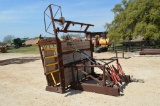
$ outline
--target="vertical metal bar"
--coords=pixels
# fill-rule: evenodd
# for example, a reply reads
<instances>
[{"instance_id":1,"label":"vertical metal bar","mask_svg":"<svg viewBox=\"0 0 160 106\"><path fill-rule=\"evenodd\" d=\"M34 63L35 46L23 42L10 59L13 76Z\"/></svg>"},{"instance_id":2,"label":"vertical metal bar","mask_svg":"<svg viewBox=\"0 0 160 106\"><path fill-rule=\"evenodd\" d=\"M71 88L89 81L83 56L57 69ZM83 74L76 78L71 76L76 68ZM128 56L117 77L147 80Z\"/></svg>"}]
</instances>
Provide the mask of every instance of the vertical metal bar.
<instances>
[{"instance_id":1,"label":"vertical metal bar","mask_svg":"<svg viewBox=\"0 0 160 106\"><path fill-rule=\"evenodd\" d=\"M75 81L75 76L73 68L73 66L71 66L72 75L72 79L74 83Z\"/></svg>"},{"instance_id":2,"label":"vertical metal bar","mask_svg":"<svg viewBox=\"0 0 160 106\"><path fill-rule=\"evenodd\" d=\"M83 61L84 69L85 73L86 72L85 61ZM85 74L85 80L87 78Z\"/></svg>"},{"instance_id":3,"label":"vertical metal bar","mask_svg":"<svg viewBox=\"0 0 160 106\"><path fill-rule=\"evenodd\" d=\"M131 51L131 41L129 41L129 51Z\"/></svg>"},{"instance_id":4,"label":"vertical metal bar","mask_svg":"<svg viewBox=\"0 0 160 106\"><path fill-rule=\"evenodd\" d=\"M106 82L105 69L105 64L103 67L103 86L106 86Z\"/></svg>"},{"instance_id":5,"label":"vertical metal bar","mask_svg":"<svg viewBox=\"0 0 160 106\"><path fill-rule=\"evenodd\" d=\"M41 47L38 43L38 45L40 53L43 66L44 68L44 61L42 52Z\"/></svg>"},{"instance_id":6,"label":"vertical metal bar","mask_svg":"<svg viewBox=\"0 0 160 106\"><path fill-rule=\"evenodd\" d=\"M117 50L115 51L116 53L116 58L118 58Z\"/></svg>"},{"instance_id":7,"label":"vertical metal bar","mask_svg":"<svg viewBox=\"0 0 160 106\"><path fill-rule=\"evenodd\" d=\"M140 48L142 52L142 41L140 41Z\"/></svg>"},{"instance_id":8,"label":"vertical metal bar","mask_svg":"<svg viewBox=\"0 0 160 106\"><path fill-rule=\"evenodd\" d=\"M122 58L124 58L124 49L122 52Z\"/></svg>"},{"instance_id":9,"label":"vertical metal bar","mask_svg":"<svg viewBox=\"0 0 160 106\"><path fill-rule=\"evenodd\" d=\"M60 76L60 80L61 84L60 85L62 88L62 93L65 92L65 82L64 69L63 63L62 50L61 43L59 39L57 39L57 46L58 58L59 64Z\"/></svg>"},{"instance_id":10,"label":"vertical metal bar","mask_svg":"<svg viewBox=\"0 0 160 106\"><path fill-rule=\"evenodd\" d=\"M57 31L56 27L54 23L54 16L53 18L54 15L53 14L51 5L49 5L49 8L52 21L52 25L54 30L53 29L54 33L54 36L55 34L57 49L58 57L59 65L58 63L59 68L60 72L59 70L60 76L59 74L60 78L59 76L60 80L60 86L62 91L61 92L61 93L65 92L65 83L64 70L63 63L62 52L61 43L58 37Z\"/></svg>"},{"instance_id":11,"label":"vertical metal bar","mask_svg":"<svg viewBox=\"0 0 160 106\"><path fill-rule=\"evenodd\" d=\"M116 42L115 42L114 46L114 50L117 51Z\"/></svg>"},{"instance_id":12,"label":"vertical metal bar","mask_svg":"<svg viewBox=\"0 0 160 106\"><path fill-rule=\"evenodd\" d=\"M124 44L122 47L122 58L124 58Z\"/></svg>"},{"instance_id":13,"label":"vertical metal bar","mask_svg":"<svg viewBox=\"0 0 160 106\"><path fill-rule=\"evenodd\" d=\"M75 71L77 72L76 75L76 82L79 82L80 81L79 76L78 68L79 67L75 66Z\"/></svg>"},{"instance_id":14,"label":"vertical metal bar","mask_svg":"<svg viewBox=\"0 0 160 106\"><path fill-rule=\"evenodd\" d=\"M115 42L113 42L113 49L111 50L115 51Z\"/></svg>"},{"instance_id":15,"label":"vertical metal bar","mask_svg":"<svg viewBox=\"0 0 160 106\"><path fill-rule=\"evenodd\" d=\"M57 34L57 30L55 25L54 22L54 15L53 14L51 5L47 6L49 7L51 17L53 30L55 35L56 39L58 38Z\"/></svg>"},{"instance_id":16,"label":"vertical metal bar","mask_svg":"<svg viewBox=\"0 0 160 106\"><path fill-rule=\"evenodd\" d=\"M87 33L91 36L89 36L90 38L90 45L91 57L93 57L93 49L92 51L93 47L92 43L92 39L91 35L92 37L91 33ZM91 73L94 72L94 68L92 66L91 69ZM93 65L93 63L90 64Z\"/></svg>"}]
</instances>

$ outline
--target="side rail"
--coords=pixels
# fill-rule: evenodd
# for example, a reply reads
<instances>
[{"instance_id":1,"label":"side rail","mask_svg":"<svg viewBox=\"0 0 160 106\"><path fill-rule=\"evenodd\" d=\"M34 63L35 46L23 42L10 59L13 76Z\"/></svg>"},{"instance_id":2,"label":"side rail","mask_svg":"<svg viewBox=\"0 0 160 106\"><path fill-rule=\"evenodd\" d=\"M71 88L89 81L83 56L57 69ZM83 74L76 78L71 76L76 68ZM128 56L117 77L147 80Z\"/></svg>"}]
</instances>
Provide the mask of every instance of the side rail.
<instances>
[{"instance_id":1,"label":"side rail","mask_svg":"<svg viewBox=\"0 0 160 106\"><path fill-rule=\"evenodd\" d=\"M44 74L45 74L48 85L49 86L56 86L60 84L59 73L59 68L58 66L59 62L58 64L57 51L56 40L53 38L49 38L51 39L43 39L38 41L38 45L42 61L42 62L44 69Z\"/></svg>"}]
</instances>

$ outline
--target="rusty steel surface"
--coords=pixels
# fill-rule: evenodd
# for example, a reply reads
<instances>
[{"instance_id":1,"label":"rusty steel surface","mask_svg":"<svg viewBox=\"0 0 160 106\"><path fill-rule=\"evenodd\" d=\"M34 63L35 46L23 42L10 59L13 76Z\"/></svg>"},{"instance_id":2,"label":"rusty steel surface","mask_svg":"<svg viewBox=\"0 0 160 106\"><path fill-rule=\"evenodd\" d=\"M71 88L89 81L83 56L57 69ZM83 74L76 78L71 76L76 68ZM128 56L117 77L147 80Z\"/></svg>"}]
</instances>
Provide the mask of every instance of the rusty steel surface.
<instances>
[{"instance_id":1,"label":"rusty steel surface","mask_svg":"<svg viewBox=\"0 0 160 106\"><path fill-rule=\"evenodd\" d=\"M57 45L58 59L58 63L59 63L58 65L60 69L59 68L60 75L59 73L60 83L60 88L63 93L65 90L65 83L64 72L63 57L62 59L63 54L64 54L66 53L62 53L61 43L58 37L58 33L61 32L69 32L86 33L90 33L86 31L89 27L90 26L94 26L94 25L83 23L71 21L66 21L64 20L63 24L63 28L61 29L54 24L57 22L63 23L61 22L63 21L59 19L55 19L55 17L60 10L61 18L63 17L62 14L61 7L57 5L52 4L48 6L44 12L44 16L45 30L46 32L55 36L55 39L50 39L50 41L48 40L44 40L38 43L38 45L42 45L46 45L44 44L51 41L53 42L47 44L51 44L53 43ZM68 30L68 29L70 25L80 25L82 28L82 26L86 26L85 30L84 31L72 30ZM50 18L51 22L47 27L46 23L46 16ZM50 90L52 91L56 91L55 87L52 88L52 87L47 86L46 88L49 92ZM53 14L52 6L58 7L58 8L55 14ZM49 32L48 30L51 25L52 25L53 31L53 33ZM41 57L42 59L42 63L44 63L44 61L41 50L40 51ZM50 14L47 14L47 11L48 9ZM40 46L39 47L40 50Z\"/></svg>"},{"instance_id":2,"label":"rusty steel surface","mask_svg":"<svg viewBox=\"0 0 160 106\"><path fill-rule=\"evenodd\" d=\"M141 55L155 55L160 54L160 49L145 49L141 51L138 53Z\"/></svg>"},{"instance_id":3,"label":"rusty steel surface","mask_svg":"<svg viewBox=\"0 0 160 106\"><path fill-rule=\"evenodd\" d=\"M46 91L54 92L61 93L65 93L65 89L64 91L62 87L47 86L46 87Z\"/></svg>"},{"instance_id":4,"label":"rusty steel surface","mask_svg":"<svg viewBox=\"0 0 160 106\"><path fill-rule=\"evenodd\" d=\"M72 83L71 86L71 88L77 90L81 90L85 91L98 93L108 95L115 96L119 96L120 94L120 92L118 88L116 87L110 87L104 86L106 87L94 84L79 83Z\"/></svg>"},{"instance_id":5,"label":"rusty steel surface","mask_svg":"<svg viewBox=\"0 0 160 106\"><path fill-rule=\"evenodd\" d=\"M130 75L126 75L126 77L128 81L128 83L132 81L131 80Z\"/></svg>"},{"instance_id":6,"label":"rusty steel surface","mask_svg":"<svg viewBox=\"0 0 160 106\"><path fill-rule=\"evenodd\" d=\"M63 17L64 18L62 15L61 7L57 5L52 4L48 6L44 12L44 16L45 30L47 33L54 35L57 37L57 32L63 32L65 33L70 32L85 33L89 33L91 32L87 31L90 26L94 26L95 25L84 23L71 21L63 20L61 18ZM70 25L75 26L73 25L78 25L82 27L82 26L86 26L85 27L83 31L75 30L70 30L68 29ZM47 27L46 17L48 17L51 21L51 22ZM52 7L57 7L57 10L55 14L53 14ZM48 31L48 30L51 25L52 25L54 32L54 33ZM58 14L56 13L60 12L60 17L59 17L60 19L55 19L54 17ZM62 28L61 29L54 24L58 22L59 22L59 24ZM51 11L50 12L50 14L47 14L47 10ZM61 24L63 25L60 25Z\"/></svg>"},{"instance_id":7,"label":"rusty steel surface","mask_svg":"<svg viewBox=\"0 0 160 106\"><path fill-rule=\"evenodd\" d=\"M45 30L48 33L54 35L54 38L44 39L39 40L38 43L39 48L41 56L43 67L45 67L44 63L44 57L42 51L42 46L49 45L56 45L57 49L58 63L59 71L59 75L58 77L60 82L58 85L53 83L54 82L50 80L49 76L45 76L48 84L46 87L46 91L56 92L60 93L64 93L68 87L69 85L73 89L82 90L92 92L109 95L115 96L119 96L120 94L120 90L121 90L120 86L124 86L119 81L115 83L116 79L112 78L115 77L109 68L109 64L115 61L119 62L117 58L99 59L93 59L93 52L92 47L93 49L92 41L91 39L93 35L88 30L89 27L95 25L84 23L71 21L65 20L63 16L62 15L61 7L57 5L52 4L48 6L44 12L44 16ZM62 50L63 45L59 38L59 33L61 32L66 33L70 32L83 33L87 35L85 36L89 36L89 48L81 49L79 51L78 49L70 51L66 51L66 52ZM85 57L84 59L76 60L66 64L62 64L64 63L63 56L67 54L73 53L74 54L75 52L79 53ZM65 74L65 68L71 68L69 71L71 75L69 76L72 77L72 82L68 85L67 86L68 82L66 83L67 80ZM70 30L69 28L72 24L72 26L77 25L81 26L79 27L85 26L84 30ZM102 70L102 74L96 74L94 71L94 67L98 67ZM83 50L89 50L90 57L87 57L88 55L84 56ZM84 83L90 79L97 82L96 84L86 83ZM47 27L46 22L46 17L48 17L51 21L49 25ZM128 81L127 83L130 82L130 76L126 75L122 75L126 77ZM59 19L55 18L58 12L60 12L60 16L61 16ZM49 32L48 30L50 26L52 26L53 32ZM96 61L96 60L103 61L104 64L103 65L97 62ZM57 11L54 11L54 15L53 12L53 6L57 7ZM84 75L83 77L79 77L80 73ZM61 27L61 28L55 25L58 25L55 23L58 23ZM127 82L126 81L122 79L119 80L121 80L125 83ZM88 67L91 71L87 72ZM46 14L48 10L50 14ZM112 84L108 84L108 82L112 82ZM120 76L120 74L115 74ZM104 62L105 61L103 60L107 61L109 62ZM115 88L114 84L115 85L117 86ZM89 64L87 63L85 62L89 62ZM80 52L75 51L77 50ZM120 71L117 72L120 73Z\"/></svg>"},{"instance_id":8,"label":"rusty steel surface","mask_svg":"<svg viewBox=\"0 0 160 106\"><path fill-rule=\"evenodd\" d=\"M60 40L56 39L58 40L57 45L58 58L59 64L58 65L60 69L60 77L59 75L60 79L60 85L62 89L62 92L65 92L65 84L64 71L63 60L62 55L61 44Z\"/></svg>"}]
</instances>

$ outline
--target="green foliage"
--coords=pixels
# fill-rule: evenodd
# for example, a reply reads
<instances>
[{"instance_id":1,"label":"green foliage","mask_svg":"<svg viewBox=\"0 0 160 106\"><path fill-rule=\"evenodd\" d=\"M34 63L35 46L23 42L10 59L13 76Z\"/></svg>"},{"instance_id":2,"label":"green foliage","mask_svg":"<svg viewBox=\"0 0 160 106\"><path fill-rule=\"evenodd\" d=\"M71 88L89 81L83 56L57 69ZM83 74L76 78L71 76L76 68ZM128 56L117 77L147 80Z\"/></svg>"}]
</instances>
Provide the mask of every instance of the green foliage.
<instances>
[{"instance_id":1,"label":"green foliage","mask_svg":"<svg viewBox=\"0 0 160 106\"><path fill-rule=\"evenodd\" d=\"M160 39L160 4L159 0L122 0L122 3L120 4L116 4L114 8L111 10L113 11L115 15L114 20L110 23L106 23L106 25L105 26L108 32L108 34L112 40L117 41L120 39L127 40L129 40L129 37L132 36L136 37L137 36L142 36L146 39Z\"/></svg>"},{"instance_id":2,"label":"green foliage","mask_svg":"<svg viewBox=\"0 0 160 106\"><path fill-rule=\"evenodd\" d=\"M31 45L33 46L25 47L21 47L18 49L14 49L8 50L8 53L19 53L32 54L39 54L39 50L38 45Z\"/></svg>"},{"instance_id":3,"label":"green foliage","mask_svg":"<svg viewBox=\"0 0 160 106\"><path fill-rule=\"evenodd\" d=\"M26 40L22 40L19 38L15 38L17 39L13 39L13 43L16 49L17 48L22 47L22 46L25 41Z\"/></svg>"}]
</instances>

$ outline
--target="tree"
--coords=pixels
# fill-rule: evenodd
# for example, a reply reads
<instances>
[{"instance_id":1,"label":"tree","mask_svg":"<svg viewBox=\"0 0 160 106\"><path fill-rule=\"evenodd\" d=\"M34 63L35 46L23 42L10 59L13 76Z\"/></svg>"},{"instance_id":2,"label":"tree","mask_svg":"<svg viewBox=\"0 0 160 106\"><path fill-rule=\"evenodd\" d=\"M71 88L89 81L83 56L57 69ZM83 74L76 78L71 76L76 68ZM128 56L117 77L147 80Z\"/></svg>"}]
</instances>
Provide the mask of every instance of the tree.
<instances>
[{"instance_id":1,"label":"tree","mask_svg":"<svg viewBox=\"0 0 160 106\"><path fill-rule=\"evenodd\" d=\"M122 0L122 3L120 4L116 4L114 8L111 10L113 11L115 15L114 20L110 23L106 23L106 25L105 26L111 38L112 39L116 41L120 39L121 38L124 40L130 40L128 39L132 37L143 36L145 40L146 39L160 39L160 5L159 0Z\"/></svg>"},{"instance_id":2,"label":"tree","mask_svg":"<svg viewBox=\"0 0 160 106\"><path fill-rule=\"evenodd\" d=\"M7 43L11 43L11 42L14 38L14 36L12 35L8 35L4 37L3 42Z\"/></svg>"},{"instance_id":3,"label":"tree","mask_svg":"<svg viewBox=\"0 0 160 106\"><path fill-rule=\"evenodd\" d=\"M19 38L15 38L17 39L13 39L13 43L16 49L17 48L22 47L22 46L25 41L26 40L22 40Z\"/></svg>"}]
</instances>

